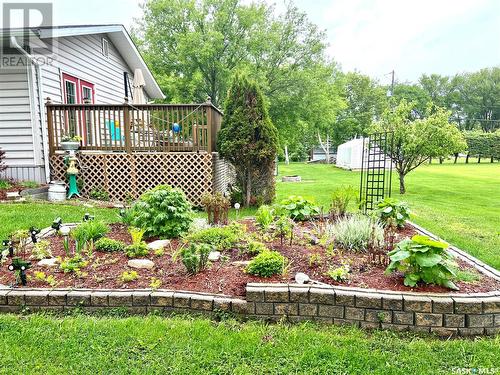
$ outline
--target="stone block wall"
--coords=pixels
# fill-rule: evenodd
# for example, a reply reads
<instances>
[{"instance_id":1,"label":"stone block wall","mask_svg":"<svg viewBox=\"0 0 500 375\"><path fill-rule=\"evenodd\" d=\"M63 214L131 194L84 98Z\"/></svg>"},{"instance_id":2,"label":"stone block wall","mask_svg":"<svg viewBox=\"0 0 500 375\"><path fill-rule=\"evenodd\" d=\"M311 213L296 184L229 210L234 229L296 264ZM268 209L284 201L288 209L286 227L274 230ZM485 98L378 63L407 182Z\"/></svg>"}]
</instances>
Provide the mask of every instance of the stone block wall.
<instances>
[{"instance_id":1,"label":"stone block wall","mask_svg":"<svg viewBox=\"0 0 500 375\"><path fill-rule=\"evenodd\" d=\"M308 320L340 325L352 325L357 327L391 329L400 331L407 330L423 332L431 332L444 336L494 335L500 332L500 291L473 295L453 295L404 293L347 288L281 284L247 284L247 312L249 316L276 321L286 316L290 321L301 321Z\"/></svg>"},{"instance_id":2,"label":"stone block wall","mask_svg":"<svg viewBox=\"0 0 500 375\"><path fill-rule=\"evenodd\" d=\"M434 333L441 336L463 336L494 335L500 333L500 291L478 294L429 294L405 293L371 290L356 288L299 285L295 284L267 284L255 283L247 285L246 300L223 295L162 290L154 291L148 290L50 289L5 288L0 290L0 313L15 313L23 311L63 311L78 308L84 311L91 312L120 308L132 314L183 312L206 313L229 313L241 318L258 319L268 321L276 321L284 319L292 322L311 321L339 325L349 325L365 328Z\"/></svg>"}]
</instances>

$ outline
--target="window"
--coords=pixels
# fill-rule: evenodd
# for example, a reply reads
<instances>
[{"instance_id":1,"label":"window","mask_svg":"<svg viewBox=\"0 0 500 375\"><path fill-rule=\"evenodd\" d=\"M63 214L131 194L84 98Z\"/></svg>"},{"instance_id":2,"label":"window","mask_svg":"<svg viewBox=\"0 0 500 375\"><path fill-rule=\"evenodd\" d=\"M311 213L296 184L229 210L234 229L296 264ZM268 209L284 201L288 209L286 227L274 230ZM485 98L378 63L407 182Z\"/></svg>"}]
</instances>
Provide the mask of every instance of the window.
<instances>
[{"instance_id":1,"label":"window","mask_svg":"<svg viewBox=\"0 0 500 375\"><path fill-rule=\"evenodd\" d=\"M107 59L109 55L109 43L107 39L106 38L102 38L102 53Z\"/></svg>"}]
</instances>

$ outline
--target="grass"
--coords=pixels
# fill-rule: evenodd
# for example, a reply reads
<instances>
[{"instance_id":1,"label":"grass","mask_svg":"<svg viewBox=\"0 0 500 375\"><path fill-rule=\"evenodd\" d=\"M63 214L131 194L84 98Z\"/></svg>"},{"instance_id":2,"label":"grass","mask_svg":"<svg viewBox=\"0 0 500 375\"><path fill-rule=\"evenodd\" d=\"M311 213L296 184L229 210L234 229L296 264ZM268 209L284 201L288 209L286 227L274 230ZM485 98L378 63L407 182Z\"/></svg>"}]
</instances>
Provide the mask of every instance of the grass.
<instances>
[{"instance_id":1,"label":"grass","mask_svg":"<svg viewBox=\"0 0 500 375\"><path fill-rule=\"evenodd\" d=\"M365 332L358 329L304 324L289 326L283 324L269 325L253 322L243 324L232 320L216 323L204 318L181 317L163 318L155 316L139 317L90 317L79 315L61 318L41 315L20 316L0 315L0 373L10 374L19 373L48 374L74 373L83 374L301 374L409 374L427 374L450 373L453 368L474 369L495 373L500 355L500 338L470 340L460 339L448 341L394 333L385 331Z\"/></svg>"},{"instance_id":2,"label":"grass","mask_svg":"<svg viewBox=\"0 0 500 375\"><path fill-rule=\"evenodd\" d=\"M63 223L80 222L85 213L89 213L98 219L108 222L116 222L118 218L117 210L102 208L93 208L82 206L76 206L64 204L54 204L29 202L29 203L0 204L0 240L6 238L10 232L20 229L28 229L32 226L43 228L51 225L52 221L58 217L62 217Z\"/></svg>"},{"instance_id":3,"label":"grass","mask_svg":"<svg viewBox=\"0 0 500 375\"><path fill-rule=\"evenodd\" d=\"M407 175L407 193L403 196L399 194L399 186L394 175L392 196L407 201L412 211L411 219L442 238L482 260L495 268L500 269L500 163L462 164L437 164L424 165ZM339 169L331 165L294 163L279 166L280 175L290 175L297 174L302 177L303 183L277 183L277 201L292 194L313 198L318 204L328 207L332 191L337 187L350 185L359 189L360 173Z\"/></svg>"}]
</instances>

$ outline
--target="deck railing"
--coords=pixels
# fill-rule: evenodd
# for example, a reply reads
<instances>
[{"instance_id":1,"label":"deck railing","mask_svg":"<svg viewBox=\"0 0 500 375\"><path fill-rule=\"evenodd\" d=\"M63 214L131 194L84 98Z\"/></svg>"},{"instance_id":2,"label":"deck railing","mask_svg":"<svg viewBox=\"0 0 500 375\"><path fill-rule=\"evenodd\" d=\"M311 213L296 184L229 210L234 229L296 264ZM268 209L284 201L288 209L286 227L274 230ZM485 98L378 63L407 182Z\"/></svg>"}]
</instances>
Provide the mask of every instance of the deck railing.
<instances>
[{"instance_id":1,"label":"deck railing","mask_svg":"<svg viewBox=\"0 0 500 375\"><path fill-rule=\"evenodd\" d=\"M217 135L221 125L222 113L209 102L200 104L143 104L139 105L126 102L122 104L54 104L47 99L46 107L47 117L49 149L51 156L61 149L61 139L66 135L82 137L80 150L87 151L126 152L126 153L141 152L215 151Z\"/></svg>"}]
</instances>

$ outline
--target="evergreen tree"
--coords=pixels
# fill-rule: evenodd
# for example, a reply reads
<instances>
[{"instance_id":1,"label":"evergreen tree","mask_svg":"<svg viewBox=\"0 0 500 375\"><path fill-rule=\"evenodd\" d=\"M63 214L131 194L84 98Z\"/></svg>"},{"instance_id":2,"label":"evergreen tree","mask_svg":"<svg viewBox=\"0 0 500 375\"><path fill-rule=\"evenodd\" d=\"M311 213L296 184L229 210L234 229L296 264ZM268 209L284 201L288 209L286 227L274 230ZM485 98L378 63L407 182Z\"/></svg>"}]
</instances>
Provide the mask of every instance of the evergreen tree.
<instances>
[{"instance_id":1,"label":"evergreen tree","mask_svg":"<svg viewBox=\"0 0 500 375\"><path fill-rule=\"evenodd\" d=\"M236 170L237 184L245 199L244 205L248 206L255 200L270 203L274 197L274 178L273 174L278 145L278 134L277 130L269 118L268 111L263 94L255 82L251 81L245 76L237 74L234 78L228 92L222 125L218 137L218 150L221 156L233 164Z\"/></svg>"}]
</instances>

